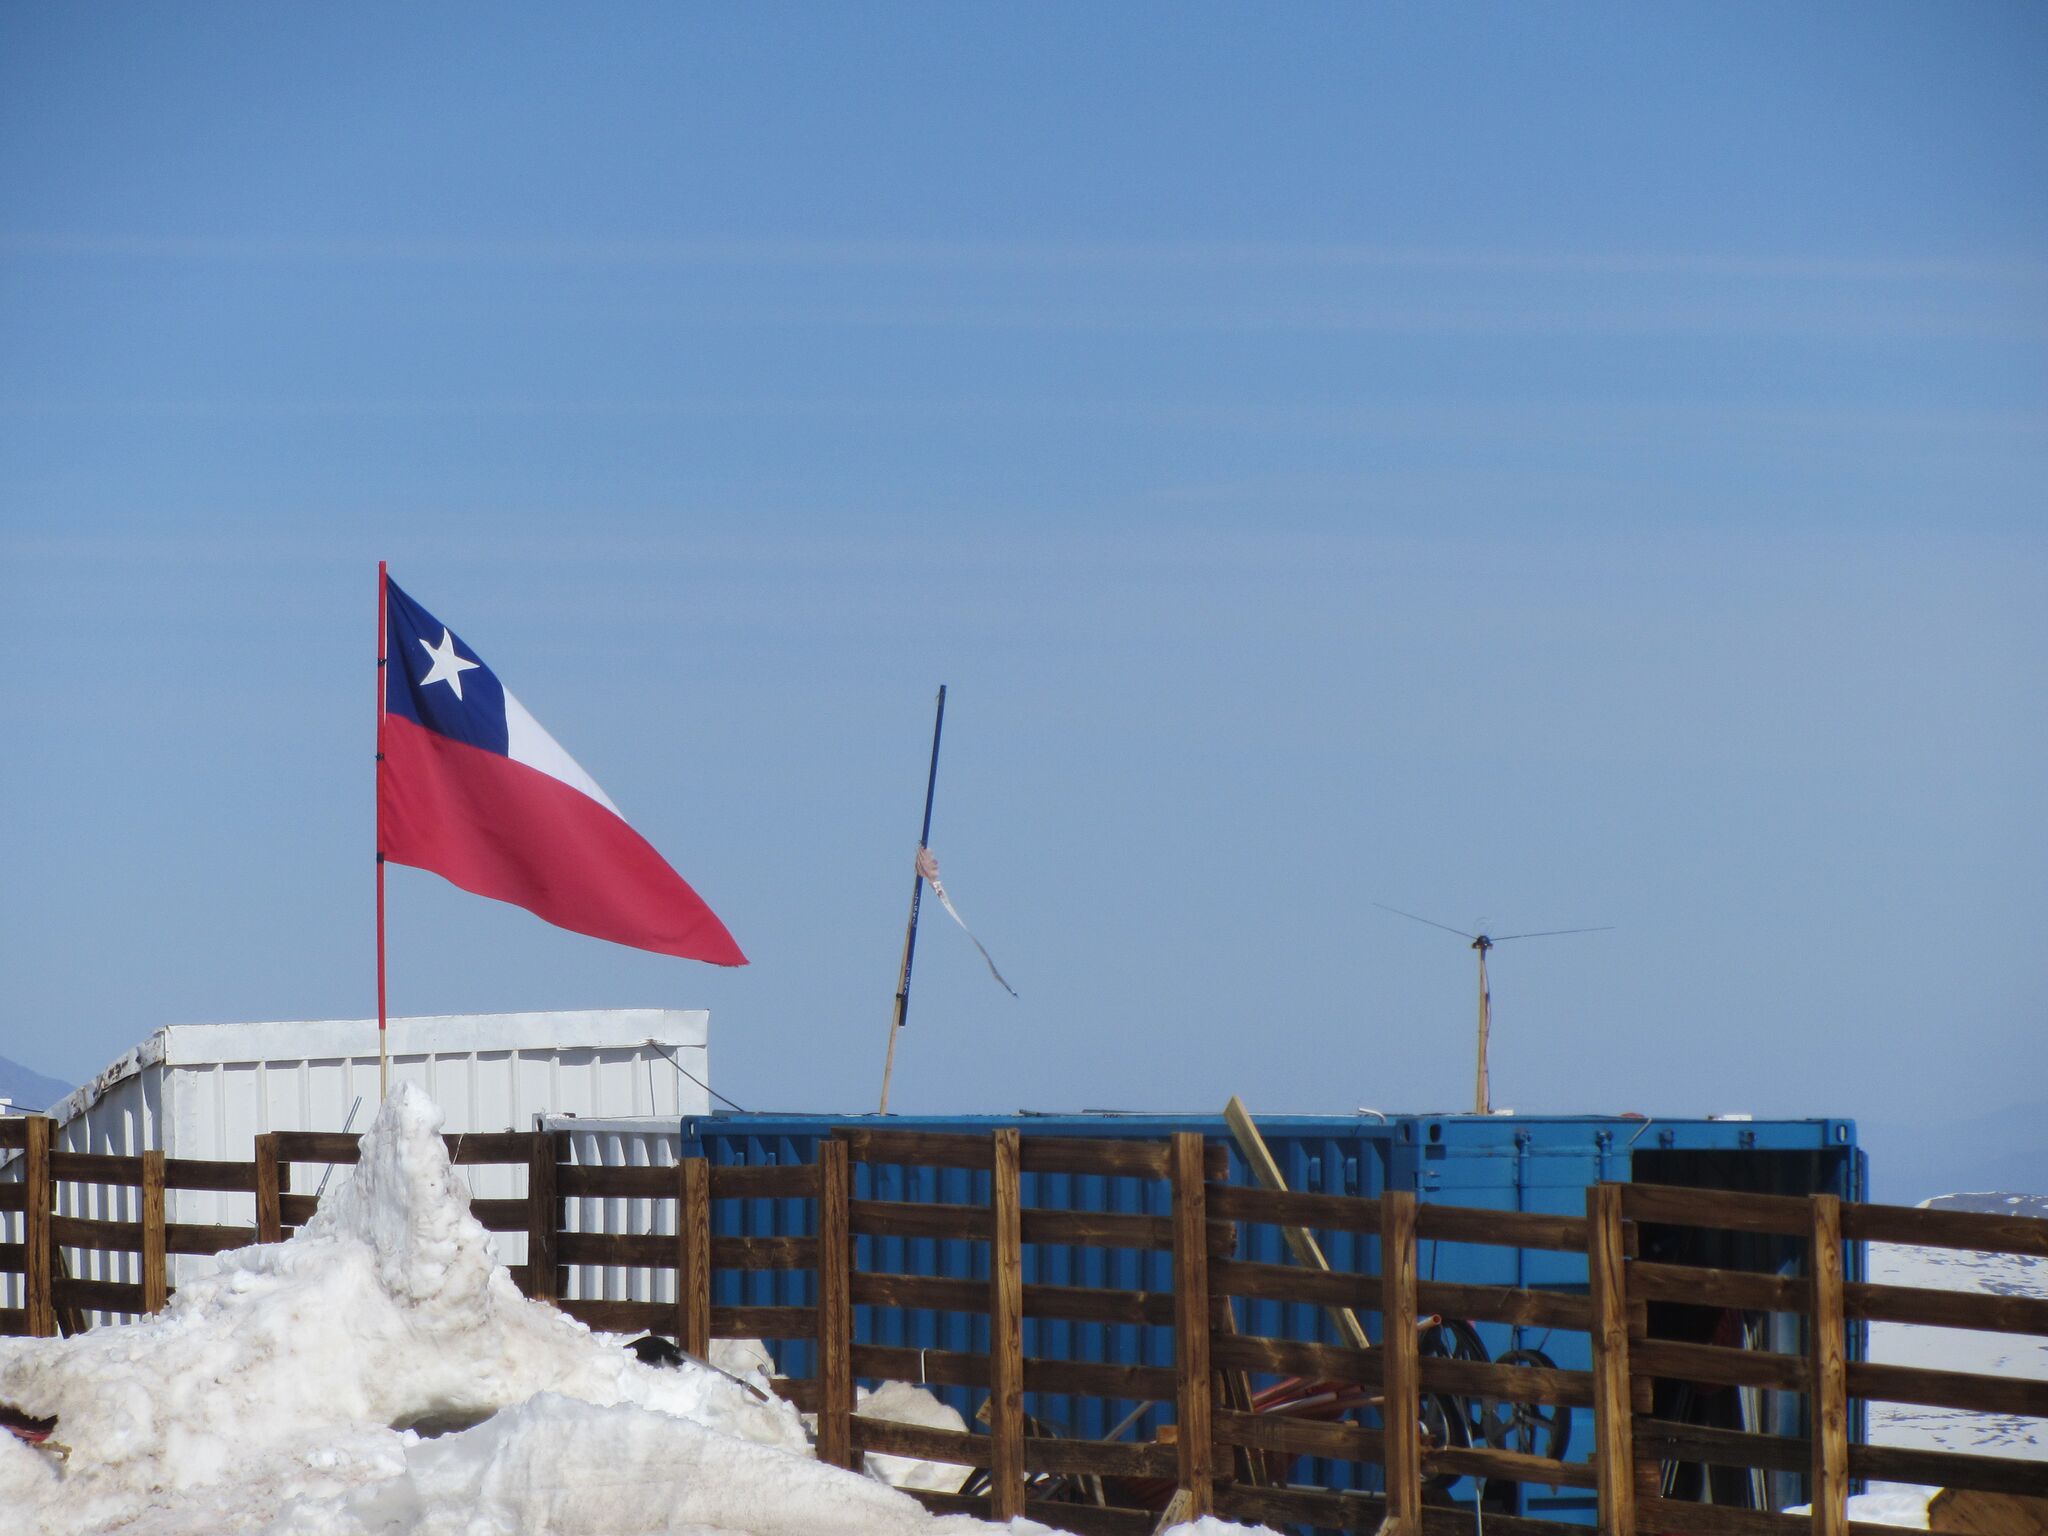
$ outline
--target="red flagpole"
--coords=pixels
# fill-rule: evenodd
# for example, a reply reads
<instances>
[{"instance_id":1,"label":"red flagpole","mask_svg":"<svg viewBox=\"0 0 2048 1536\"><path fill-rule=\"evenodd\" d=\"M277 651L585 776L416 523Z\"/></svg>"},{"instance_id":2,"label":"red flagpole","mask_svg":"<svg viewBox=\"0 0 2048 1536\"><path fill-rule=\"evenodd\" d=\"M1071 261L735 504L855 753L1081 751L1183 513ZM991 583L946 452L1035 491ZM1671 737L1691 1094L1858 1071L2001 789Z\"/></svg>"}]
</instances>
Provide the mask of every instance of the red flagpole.
<instances>
[{"instance_id":1,"label":"red flagpole","mask_svg":"<svg viewBox=\"0 0 2048 1536\"><path fill-rule=\"evenodd\" d=\"M376 979L380 1083L380 1104L388 1091L385 913L385 860L381 845L381 808L378 814L376 864ZM387 638L387 562L380 560L378 567L377 701L376 774L380 792L384 757L384 725L386 708Z\"/></svg>"}]
</instances>

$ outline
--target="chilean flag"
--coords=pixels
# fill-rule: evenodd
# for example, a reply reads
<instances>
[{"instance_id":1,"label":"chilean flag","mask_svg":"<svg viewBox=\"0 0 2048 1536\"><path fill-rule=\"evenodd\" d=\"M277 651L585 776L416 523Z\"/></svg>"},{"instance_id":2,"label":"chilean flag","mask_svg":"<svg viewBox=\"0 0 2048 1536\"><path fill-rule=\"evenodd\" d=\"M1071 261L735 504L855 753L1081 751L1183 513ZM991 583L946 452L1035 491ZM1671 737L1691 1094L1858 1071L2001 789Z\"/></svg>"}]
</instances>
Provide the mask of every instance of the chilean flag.
<instances>
[{"instance_id":1,"label":"chilean flag","mask_svg":"<svg viewBox=\"0 0 2048 1536\"><path fill-rule=\"evenodd\" d=\"M386 577L384 581L385 655L378 769L378 848L381 859L433 871L467 891L516 904L557 926L634 947L734 967L748 962L723 924L699 896L623 818L603 791L504 687L473 650Z\"/></svg>"}]
</instances>

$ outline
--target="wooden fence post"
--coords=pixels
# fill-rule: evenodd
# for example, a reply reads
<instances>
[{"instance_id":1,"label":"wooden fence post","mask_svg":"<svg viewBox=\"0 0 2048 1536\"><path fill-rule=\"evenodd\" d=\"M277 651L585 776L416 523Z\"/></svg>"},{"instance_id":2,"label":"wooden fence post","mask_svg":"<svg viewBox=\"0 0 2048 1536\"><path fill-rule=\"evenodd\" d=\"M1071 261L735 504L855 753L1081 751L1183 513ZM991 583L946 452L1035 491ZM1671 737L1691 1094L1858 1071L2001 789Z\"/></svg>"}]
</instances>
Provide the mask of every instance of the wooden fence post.
<instances>
[{"instance_id":1,"label":"wooden fence post","mask_svg":"<svg viewBox=\"0 0 2048 1536\"><path fill-rule=\"evenodd\" d=\"M1172 1135L1171 1176L1178 1469L1179 1488L1189 1494L1188 1520L1212 1513L1214 1496L1213 1387L1210 1331L1214 1322L1209 1293L1204 1143L1200 1133L1183 1132Z\"/></svg>"},{"instance_id":2,"label":"wooden fence post","mask_svg":"<svg viewBox=\"0 0 2048 1536\"><path fill-rule=\"evenodd\" d=\"M159 1148L141 1153L140 1218L141 1231L140 1280L145 1315L163 1311L168 1298L166 1235L165 1156Z\"/></svg>"},{"instance_id":3,"label":"wooden fence post","mask_svg":"<svg viewBox=\"0 0 2048 1536\"><path fill-rule=\"evenodd\" d=\"M1620 1186L1604 1182L1587 1190L1589 1284L1593 1314L1591 1335L1595 1406L1595 1462L1599 1528L1603 1536L1635 1536L1636 1503L1628 1317Z\"/></svg>"},{"instance_id":4,"label":"wooden fence post","mask_svg":"<svg viewBox=\"0 0 2048 1536\"><path fill-rule=\"evenodd\" d=\"M857 1463L851 1442L851 1419L855 1394L851 1360L852 1312L850 1293L851 1238L849 1226L850 1174L847 1142L829 1137L819 1147L817 1338L820 1387L817 1445L819 1459L837 1466L853 1468Z\"/></svg>"},{"instance_id":5,"label":"wooden fence post","mask_svg":"<svg viewBox=\"0 0 2048 1536\"><path fill-rule=\"evenodd\" d=\"M1386 1525L1401 1536L1419 1536L1422 1528L1418 1311L1417 1202L1411 1191L1389 1189L1381 1197L1380 1280L1381 1284L1384 1456L1386 1486Z\"/></svg>"},{"instance_id":6,"label":"wooden fence post","mask_svg":"<svg viewBox=\"0 0 2048 1536\"><path fill-rule=\"evenodd\" d=\"M557 1233L560 1217L557 1189L556 1155L553 1137L543 1129L531 1133L528 1160L527 1216L528 1220L527 1296L550 1301L557 1300Z\"/></svg>"},{"instance_id":7,"label":"wooden fence post","mask_svg":"<svg viewBox=\"0 0 2048 1536\"><path fill-rule=\"evenodd\" d=\"M688 1158L678 1161L678 1209L677 1336L680 1349L701 1357L709 1355L710 1343L711 1274L709 1163L703 1158Z\"/></svg>"},{"instance_id":8,"label":"wooden fence post","mask_svg":"<svg viewBox=\"0 0 2048 1536\"><path fill-rule=\"evenodd\" d=\"M255 1138L254 1153L257 1242L267 1244L282 1241L280 1173L276 1133L266 1133Z\"/></svg>"},{"instance_id":9,"label":"wooden fence post","mask_svg":"<svg viewBox=\"0 0 2048 1536\"><path fill-rule=\"evenodd\" d=\"M1022 1405L1021 1152L1019 1132L1013 1127L993 1131L992 1230L990 1269L990 1427L992 1439L991 1510L993 1520L1003 1522L1025 1514L1024 1430Z\"/></svg>"},{"instance_id":10,"label":"wooden fence post","mask_svg":"<svg viewBox=\"0 0 2048 1536\"><path fill-rule=\"evenodd\" d=\"M49 1159L54 1122L45 1116L26 1117L24 1165L24 1300L28 1335L38 1337L54 1337L58 1331L53 1295L56 1254L51 1240L52 1194Z\"/></svg>"},{"instance_id":11,"label":"wooden fence post","mask_svg":"<svg viewBox=\"0 0 2048 1536\"><path fill-rule=\"evenodd\" d=\"M1848 1404L1845 1351L1844 1288L1840 1199L1833 1194L1811 1196L1812 1236L1811 1292L1810 1413L1812 1422L1811 1519L1814 1536L1847 1536Z\"/></svg>"}]
</instances>

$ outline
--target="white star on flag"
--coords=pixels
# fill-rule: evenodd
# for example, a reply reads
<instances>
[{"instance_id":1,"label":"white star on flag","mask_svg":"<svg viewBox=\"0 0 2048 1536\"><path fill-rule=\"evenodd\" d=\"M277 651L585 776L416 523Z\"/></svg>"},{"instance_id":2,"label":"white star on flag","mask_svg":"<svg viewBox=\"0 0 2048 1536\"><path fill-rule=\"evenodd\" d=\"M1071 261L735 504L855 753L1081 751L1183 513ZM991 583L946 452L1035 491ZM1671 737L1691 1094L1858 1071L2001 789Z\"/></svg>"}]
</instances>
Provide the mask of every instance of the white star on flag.
<instances>
[{"instance_id":1,"label":"white star on flag","mask_svg":"<svg viewBox=\"0 0 2048 1536\"><path fill-rule=\"evenodd\" d=\"M418 641L432 659L432 667L421 683L422 688L437 682L443 682L450 686L459 701L463 698L461 672L479 667L480 663L462 658L455 651L451 632L444 626L443 638L439 647L429 644L424 638Z\"/></svg>"}]
</instances>

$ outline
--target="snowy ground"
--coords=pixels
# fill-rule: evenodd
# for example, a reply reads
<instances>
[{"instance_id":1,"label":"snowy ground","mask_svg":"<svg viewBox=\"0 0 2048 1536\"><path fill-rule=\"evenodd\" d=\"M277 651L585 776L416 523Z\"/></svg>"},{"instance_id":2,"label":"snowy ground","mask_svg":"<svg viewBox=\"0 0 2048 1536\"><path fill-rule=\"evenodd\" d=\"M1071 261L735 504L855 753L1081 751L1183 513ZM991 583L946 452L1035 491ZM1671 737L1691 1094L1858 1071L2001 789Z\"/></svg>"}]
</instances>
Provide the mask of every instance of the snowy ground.
<instances>
[{"instance_id":1,"label":"snowy ground","mask_svg":"<svg viewBox=\"0 0 2048 1536\"><path fill-rule=\"evenodd\" d=\"M645 1367L621 1345L516 1292L446 1161L438 1111L415 1086L401 1085L365 1137L359 1168L328 1193L315 1220L288 1242L229 1253L216 1274L183 1287L159 1318L61 1340L0 1340L0 1403L58 1423L41 1450L0 1432L0 1505L6 1529L56 1536L641 1536L965 1536L998 1528L960 1517L938 1518L881 1480L817 1463L796 1412L715 1370ZM945 1409L910 1388L863 1406L909 1417ZM925 1487L944 1474L927 1465L903 1462L875 1470ZM1242 1530L1206 1520L1199 1536ZM718 1363L745 1370L750 1362L731 1352Z\"/></svg>"}]
</instances>

